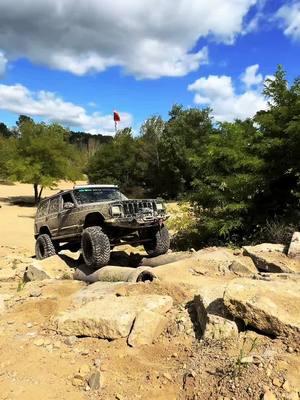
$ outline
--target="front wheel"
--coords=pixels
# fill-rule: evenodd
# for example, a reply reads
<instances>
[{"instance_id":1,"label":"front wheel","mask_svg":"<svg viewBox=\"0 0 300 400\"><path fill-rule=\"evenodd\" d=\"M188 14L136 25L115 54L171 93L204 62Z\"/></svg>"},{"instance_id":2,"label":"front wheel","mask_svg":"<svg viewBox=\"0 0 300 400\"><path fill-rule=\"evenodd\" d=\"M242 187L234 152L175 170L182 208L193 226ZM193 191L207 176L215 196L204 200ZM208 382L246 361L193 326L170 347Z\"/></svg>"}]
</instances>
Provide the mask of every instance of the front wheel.
<instances>
[{"instance_id":1,"label":"front wheel","mask_svg":"<svg viewBox=\"0 0 300 400\"><path fill-rule=\"evenodd\" d=\"M170 244L170 240L169 233L167 227L163 225L160 229L154 230L156 231L151 230L151 241L147 242L144 243L144 248L147 253L150 257L155 257L164 254L169 250ZM150 240L150 235L148 237Z\"/></svg>"},{"instance_id":2,"label":"front wheel","mask_svg":"<svg viewBox=\"0 0 300 400\"><path fill-rule=\"evenodd\" d=\"M47 234L40 234L36 240L35 249L36 259L41 260L55 255L56 253L55 247L52 241L50 236Z\"/></svg>"},{"instance_id":3,"label":"front wheel","mask_svg":"<svg viewBox=\"0 0 300 400\"><path fill-rule=\"evenodd\" d=\"M93 226L85 229L82 234L82 238L81 242L82 252L85 264L89 267L96 269L100 268L108 264L110 257L110 244L108 236L104 234L101 228L97 226Z\"/></svg>"}]
</instances>

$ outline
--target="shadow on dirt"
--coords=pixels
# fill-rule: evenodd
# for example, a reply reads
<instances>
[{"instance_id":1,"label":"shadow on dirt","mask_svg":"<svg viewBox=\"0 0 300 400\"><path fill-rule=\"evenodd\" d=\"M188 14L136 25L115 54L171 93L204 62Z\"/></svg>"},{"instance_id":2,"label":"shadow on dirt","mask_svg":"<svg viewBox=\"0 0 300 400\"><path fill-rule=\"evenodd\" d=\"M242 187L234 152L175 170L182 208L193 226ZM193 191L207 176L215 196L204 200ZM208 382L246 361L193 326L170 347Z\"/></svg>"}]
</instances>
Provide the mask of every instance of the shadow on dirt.
<instances>
[{"instance_id":1,"label":"shadow on dirt","mask_svg":"<svg viewBox=\"0 0 300 400\"><path fill-rule=\"evenodd\" d=\"M36 207L35 201L33 196L13 196L9 197L2 197L0 198L0 202L2 202L12 206L27 207Z\"/></svg>"}]
</instances>

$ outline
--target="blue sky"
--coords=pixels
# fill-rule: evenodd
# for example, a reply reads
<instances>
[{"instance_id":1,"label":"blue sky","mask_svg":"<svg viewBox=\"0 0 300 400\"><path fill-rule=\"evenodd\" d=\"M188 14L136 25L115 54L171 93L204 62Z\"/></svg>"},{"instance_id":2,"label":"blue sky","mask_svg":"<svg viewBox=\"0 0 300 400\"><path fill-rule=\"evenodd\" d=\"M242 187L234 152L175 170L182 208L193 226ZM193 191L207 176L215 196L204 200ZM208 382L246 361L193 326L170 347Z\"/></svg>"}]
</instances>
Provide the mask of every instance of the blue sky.
<instances>
[{"instance_id":1,"label":"blue sky","mask_svg":"<svg viewBox=\"0 0 300 400\"><path fill-rule=\"evenodd\" d=\"M113 134L112 112L117 109L121 114L121 127L131 125L138 132L140 124L150 115L159 114L166 118L173 103L180 103L186 106L212 107L215 119L221 121L252 116L259 109L266 108L266 102L261 93L264 79L273 74L278 64L283 64L290 82L299 75L300 53L300 1L247 0L154 0L150 3L137 0L29 0L15 7L14 1L0 0L0 120L12 126L21 112L37 120L56 121L72 129L100 133Z\"/></svg>"}]
</instances>

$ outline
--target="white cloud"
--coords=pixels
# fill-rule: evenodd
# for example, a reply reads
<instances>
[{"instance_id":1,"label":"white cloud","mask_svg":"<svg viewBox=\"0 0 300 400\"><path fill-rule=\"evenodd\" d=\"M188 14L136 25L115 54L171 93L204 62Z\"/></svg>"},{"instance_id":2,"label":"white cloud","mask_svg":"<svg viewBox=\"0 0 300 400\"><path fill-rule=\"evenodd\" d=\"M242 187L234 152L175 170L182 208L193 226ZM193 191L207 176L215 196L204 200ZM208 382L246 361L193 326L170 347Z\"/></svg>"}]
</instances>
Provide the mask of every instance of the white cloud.
<instances>
[{"instance_id":1,"label":"white cloud","mask_svg":"<svg viewBox=\"0 0 300 400\"><path fill-rule=\"evenodd\" d=\"M211 75L206 78L204 76L188 86L188 90L195 92L194 102L197 104L203 105L211 107L216 121L232 121L237 118L242 119L254 116L257 111L267 108L267 103L261 92L262 89L261 84L263 80L262 74L257 74L259 66L257 65L247 67L241 79L246 86L246 91L242 93L237 93L233 83L231 77L227 76L221 76Z\"/></svg>"},{"instance_id":2,"label":"white cloud","mask_svg":"<svg viewBox=\"0 0 300 400\"><path fill-rule=\"evenodd\" d=\"M28 0L16 3L10 0L0 0L0 46L6 53L9 59L27 57L33 62L43 64L56 69L69 71L78 75L102 71L112 66L121 66L125 72L132 74L139 78L157 78L161 76L182 76L197 69L201 63L207 62L207 48L195 52L195 46L200 38L209 37L214 40L225 43L232 43L238 34L243 32L244 19L251 7L257 4L262 0L154 0L150 1L132 0Z\"/></svg>"},{"instance_id":3,"label":"white cloud","mask_svg":"<svg viewBox=\"0 0 300 400\"><path fill-rule=\"evenodd\" d=\"M0 53L0 79L2 75L3 76L6 70L7 63L8 61L3 52L1 50Z\"/></svg>"},{"instance_id":4,"label":"white cloud","mask_svg":"<svg viewBox=\"0 0 300 400\"><path fill-rule=\"evenodd\" d=\"M282 6L277 12L275 18L280 21L281 26L283 29L285 35L290 37L295 40L300 40L300 1L296 2L289 4Z\"/></svg>"},{"instance_id":5,"label":"white cloud","mask_svg":"<svg viewBox=\"0 0 300 400\"><path fill-rule=\"evenodd\" d=\"M24 114L35 117L40 117L50 121L54 121L76 129L81 129L87 132L94 133L114 134L114 124L112 115L102 115L98 112L89 113L82 107L72 103L65 101L55 93L43 91L33 92L24 86L19 84L11 85L0 84L0 109L19 114ZM121 119L120 128L132 125L132 117L129 113L120 113Z\"/></svg>"},{"instance_id":6,"label":"white cloud","mask_svg":"<svg viewBox=\"0 0 300 400\"><path fill-rule=\"evenodd\" d=\"M257 74L259 67L259 66L260 65L257 64L247 67L244 73L241 78L247 88L258 85L263 82L263 77L261 74Z\"/></svg>"}]
</instances>

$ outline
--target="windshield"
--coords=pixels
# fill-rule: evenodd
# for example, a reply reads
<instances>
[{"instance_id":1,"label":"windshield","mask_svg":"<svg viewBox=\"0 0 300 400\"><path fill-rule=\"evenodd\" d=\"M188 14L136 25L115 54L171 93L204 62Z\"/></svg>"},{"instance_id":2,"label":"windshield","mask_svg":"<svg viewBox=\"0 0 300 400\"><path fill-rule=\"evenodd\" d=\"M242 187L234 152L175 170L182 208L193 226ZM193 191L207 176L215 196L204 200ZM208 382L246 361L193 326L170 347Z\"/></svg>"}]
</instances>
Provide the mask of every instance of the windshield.
<instances>
[{"instance_id":1,"label":"windshield","mask_svg":"<svg viewBox=\"0 0 300 400\"><path fill-rule=\"evenodd\" d=\"M78 204L101 202L116 200L126 200L127 198L116 188L81 188L83 189L78 189L74 190L74 195L76 200Z\"/></svg>"}]
</instances>

